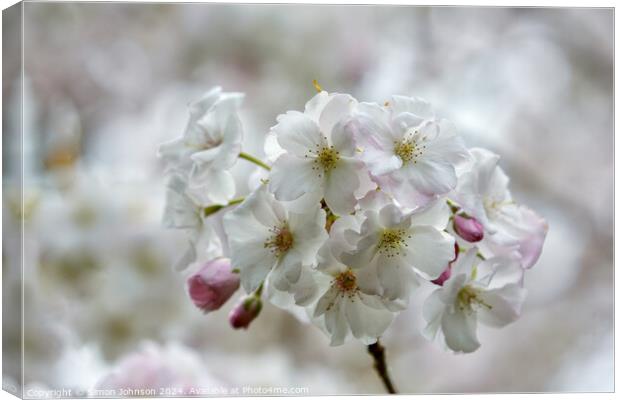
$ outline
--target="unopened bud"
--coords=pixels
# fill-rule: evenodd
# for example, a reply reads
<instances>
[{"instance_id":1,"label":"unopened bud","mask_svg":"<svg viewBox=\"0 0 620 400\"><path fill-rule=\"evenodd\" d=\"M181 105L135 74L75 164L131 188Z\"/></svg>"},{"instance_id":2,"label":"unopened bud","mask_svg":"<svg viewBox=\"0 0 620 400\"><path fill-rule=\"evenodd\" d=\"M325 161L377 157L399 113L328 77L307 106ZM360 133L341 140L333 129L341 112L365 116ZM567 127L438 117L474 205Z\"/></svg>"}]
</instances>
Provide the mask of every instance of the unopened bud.
<instances>
[{"instance_id":1,"label":"unopened bud","mask_svg":"<svg viewBox=\"0 0 620 400\"><path fill-rule=\"evenodd\" d=\"M205 313L219 309L235 292L239 287L240 283L239 274L233 272L229 258L218 258L208 262L197 272L188 278L187 283L189 296L194 304Z\"/></svg>"},{"instance_id":2,"label":"unopened bud","mask_svg":"<svg viewBox=\"0 0 620 400\"><path fill-rule=\"evenodd\" d=\"M260 298L254 295L250 295L242 299L231 311L229 315L229 322L234 329L239 329L241 328L246 329L250 324L259 314L262 308L262 302Z\"/></svg>"},{"instance_id":3,"label":"unopened bud","mask_svg":"<svg viewBox=\"0 0 620 400\"><path fill-rule=\"evenodd\" d=\"M458 215L454 215L454 220L453 227L455 231L460 237L469 242L477 242L483 239L484 234L484 230L482 224L476 219L472 217L456 214Z\"/></svg>"}]
</instances>

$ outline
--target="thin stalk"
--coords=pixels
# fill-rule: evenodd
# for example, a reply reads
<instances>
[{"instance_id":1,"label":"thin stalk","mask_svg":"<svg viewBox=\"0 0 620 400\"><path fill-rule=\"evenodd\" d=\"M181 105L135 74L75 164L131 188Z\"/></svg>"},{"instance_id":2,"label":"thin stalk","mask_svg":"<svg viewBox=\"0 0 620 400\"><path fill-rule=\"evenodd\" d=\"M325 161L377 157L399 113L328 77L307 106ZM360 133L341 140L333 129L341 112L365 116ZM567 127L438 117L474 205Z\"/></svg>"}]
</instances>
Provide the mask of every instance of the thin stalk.
<instances>
[{"instance_id":1,"label":"thin stalk","mask_svg":"<svg viewBox=\"0 0 620 400\"><path fill-rule=\"evenodd\" d=\"M245 197L239 197L241 198L237 198L230 201L226 204L218 204L209 206L205 208L204 208L203 212L205 217L207 217L217 212L223 208L235 205L240 203L244 201Z\"/></svg>"},{"instance_id":2,"label":"thin stalk","mask_svg":"<svg viewBox=\"0 0 620 400\"><path fill-rule=\"evenodd\" d=\"M272 168L257 158L246 153L242 152L239 155L239 157L255 164L269 171Z\"/></svg>"}]
</instances>

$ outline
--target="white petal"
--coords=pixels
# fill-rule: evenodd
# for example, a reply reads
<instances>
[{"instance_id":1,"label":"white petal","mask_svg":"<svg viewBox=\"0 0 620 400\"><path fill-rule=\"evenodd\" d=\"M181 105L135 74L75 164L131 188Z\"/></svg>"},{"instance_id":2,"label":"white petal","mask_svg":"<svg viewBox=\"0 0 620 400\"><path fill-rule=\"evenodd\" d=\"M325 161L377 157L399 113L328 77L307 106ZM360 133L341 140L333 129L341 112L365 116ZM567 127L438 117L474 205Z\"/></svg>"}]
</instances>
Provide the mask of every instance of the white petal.
<instances>
[{"instance_id":1,"label":"white petal","mask_svg":"<svg viewBox=\"0 0 620 400\"><path fill-rule=\"evenodd\" d=\"M190 183L188 191L188 195L199 204L203 206L207 206L213 204L225 204L232 199L236 191L234 178L229 170L212 169L207 167L203 169L196 166L190 174Z\"/></svg>"},{"instance_id":2,"label":"white petal","mask_svg":"<svg viewBox=\"0 0 620 400\"><path fill-rule=\"evenodd\" d=\"M253 243L249 243L238 249L233 248L231 259L233 267L240 269L240 273L241 283L245 291L248 293L254 292L265 279L275 264L275 260L273 256L270 252L265 250L263 243L259 242Z\"/></svg>"},{"instance_id":3,"label":"white petal","mask_svg":"<svg viewBox=\"0 0 620 400\"><path fill-rule=\"evenodd\" d=\"M440 289L436 290L428 297L423 306L423 316L427 323L426 327L423 329L422 333L425 338L429 340L434 340L441 325L441 321L443 314L446 309L446 304L441 299Z\"/></svg>"},{"instance_id":4,"label":"white petal","mask_svg":"<svg viewBox=\"0 0 620 400\"><path fill-rule=\"evenodd\" d=\"M319 121L320 116L323 109L330 99L329 94L325 91L321 91L306 103L304 113L314 121Z\"/></svg>"},{"instance_id":5,"label":"white petal","mask_svg":"<svg viewBox=\"0 0 620 400\"><path fill-rule=\"evenodd\" d=\"M360 182L358 174L364 172L364 166L360 161L351 159L341 159L335 168L327 174L325 185L325 201L332 211L337 215L346 215L353 211L356 203L356 199L354 193L359 186Z\"/></svg>"},{"instance_id":6,"label":"white petal","mask_svg":"<svg viewBox=\"0 0 620 400\"><path fill-rule=\"evenodd\" d=\"M288 154L284 154L278 158L271 170L269 185L270 190L274 193L277 199L287 201L295 200L306 193L321 191L322 179L317 171L313 170L314 164L312 159L300 158Z\"/></svg>"},{"instance_id":7,"label":"white petal","mask_svg":"<svg viewBox=\"0 0 620 400\"><path fill-rule=\"evenodd\" d=\"M425 206L415 210L411 215L412 219L412 225L426 225L431 226L439 230L444 230L448 224L450 216L450 210L445 200L446 199L438 199L429 203Z\"/></svg>"},{"instance_id":8,"label":"white petal","mask_svg":"<svg viewBox=\"0 0 620 400\"><path fill-rule=\"evenodd\" d=\"M381 303L373 296L362 294L358 294L358 296L349 297L345 297L343 306L345 310L345 314L353 335L365 344L370 344L376 342L379 336L383 334L393 319L393 313L387 310L368 306L369 304L378 307Z\"/></svg>"},{"instance_id":9,"label":"white petal","mask_svg":"<svg viewBox=\"0 0 620 400\"><path fill-rule=\"evenodd\" d=\"M502 327L514 321L519 317L521 308L526 296L526 290L517 284L510 284L501 288L481 292L480 296L485 305L481 306L478 310L478 317L481 323L495 327Z\"/></svg>"},{"instance_id":10,"label":"white petal","mask_svg":"<svg viewBox=\"0 0 620 400\"><path fill-rule=\"evenodd\" d=\"M355 156L356 152L356 143L354 139L353 131L349 127L351 122L349 118L336 124L332 129L330 138L333 145L336 150L339 151L341 156L347 157L351 157Z\"/></svg>"},{"instance_id":11,"label":"white petal","mask_svg":"<svg viewBox=\"0 0 620 400\"><path fill-rule=\"evenodd\" d=\"M349 328L345 317L341 299L339 299L330 310L325 313L325 324L328 331L331 335L330 346L338 346L343 344L348 334Z\"/></svg>"},{"instance_id":12,"label":"white petal","mask_svg":"<svg viewBox=\"0 0 620 400\"><path fill-rule=\"evenodd\" d=\"M414 186L416 190L428 196L433 195L445 194L454 188L457 182L456 173L453 165L447 162L439 160L435 160L421 157L416 164L410 164L404 167L406 175L410 184Z\"/></svg>"},{"instance_id":13,"label":"white petal","mask_svg":"<svg viewBox=\"0 0 620 400\"><path fill-rule=\"evenodd\" d=\"M272 194L267 191L267 187L264 185L260 187L241 204L240 208L247 208L258 222L269 229L278 226L278 227L287 220L287 213L283 204L277 201Z\"/></svg>"},{"instance_id":14,"label":"white petal","mask_svg":"<svg viewBox=\"0 0 620 400\"><path fill-rule=\"evenodd\" d=\"M428 279L435 279L442 273L454 257L454 238L446 233L438 230L429 226L415 226L410 230L411 239L408 240L408 246L406 249L406 257L409 262Z\"/></svg>"},{"instance_id":15,"label":"white petal","mask_svg":"<svg viewBox=\"0 0 620 400\"><path fill-rule=\"evenodd\" d=\"M315 151L325 144L317 123L304 114L296 111L290 111L285 114L278 116L278 124L271 129L276 133L280 146L286 150L291 152L299 157L303 157L308 154L308 150Z\"/></svg>"},{"instance_id":16,"label":"white petal","mask_svg":"<svg viewBox=\"0 0 620 400\"><path fill-rule=\"evenodd\" d=\"M423 119L429 119L435 117L430 103L418 97L410 97L397 95L393 95L389 104L389 108L393 109L393 114L397 115L404 112L413 114Z\"/></svg>"},{"instance_id":17,"label":"white petal","mask_svg":"<svg viewBox=\"0 0 620 400\"><path fill-rule=\"evenodd\" d=\"M339 291L335 286L330 286L328 290L320 297L315 307L313 315L317 317L325 313L332 308L335 303L337 298L339 295Z\"/></svg>"},{"instance_id":18,"label":"white petal","mask_svg":"<svg viewBox=\"0 0 620 400\"><path fill-rule=\"evenodd\" d=\"M480 345L477 338L476 331L476 323L475 314L467 314L457 309L455 312L444 312L442 319L442 330L448 347L456 352L470 353L478 349Z\"/></svg>"},{"instance_id":19,"label":"white petal","mask_svg":"<svg viewBox=\"0 0 620 400\"><path fill-rule=\"evenodd\" d=\"M355 104L355 100L350 95L344 94L331 94L329 100L323 109L320 115L319 122L320 129L323 134L332 140L332 144L335 144L332 135L332 130L336 124L350 117L352 108Z\"/></svg>"},{"instance_id":20,"label":"white petal","mask_svg":"<svg viewBox=\"0 0 620 400\"><path fill-rule=\"evenodd\" d=\"M415 274L411 268L401 263L396 262L392 259L391 264L378 264L377 267L379 280L384 291L383 296L389 301L402 300L404 305L408 303L411 292L417 285L417 280Z\"/></svg>"}]
</instances>

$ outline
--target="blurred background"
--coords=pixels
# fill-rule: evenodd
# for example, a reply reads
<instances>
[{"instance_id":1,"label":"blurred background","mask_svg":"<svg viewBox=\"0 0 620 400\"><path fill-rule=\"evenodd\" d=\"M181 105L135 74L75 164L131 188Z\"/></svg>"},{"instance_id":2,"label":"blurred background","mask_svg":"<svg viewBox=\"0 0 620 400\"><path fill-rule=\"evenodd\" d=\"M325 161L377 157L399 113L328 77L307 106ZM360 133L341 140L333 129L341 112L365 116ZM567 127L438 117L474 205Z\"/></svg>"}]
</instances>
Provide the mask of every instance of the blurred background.
<instances>
[{"instance_id":1,"label":"blurred background","mask_svg":"<svg viewBox=\"0 0 620 400\"><path fill-rule=\"evenodd\" d=\"M396 387L403 393L613 391L613 144L613 9L590 9L192 4L30 3L24 5L25 78L24 83L24 210L19 209L19 59L6 59L3 97L13 113L5 116L3 142L3 258L8 264L19 262L19 217L25 217L24 308L24 381L27 388L92 388L119 366L155 372L136 378L144 386L153 381L219 387L242 385L308 388L307 394L349 394L384 393L364 346L356 341L333 349L319 330L268 304L248 331L233 331L226 320L234 298L220 312L204 315L189 303L182 276L170 270L186 244L182 233L161 228L165 179L156 152L159 143L181 135L188 116L187 104L214 85L247 93L241 116L245 130L244 150L262 157L262 140L279 113L301 108L315 92L311 82L316 78L326 91L349 92L361 101L383 102L392 94L422 96L433 103L438 114L453 120L470 146L483 146L501 154L515 200L530 206L548 220L550 229L541 259L525 278L529 293L522 318L503 330L480 329L482 347L472 355L452 355L421 337L420 305L429 290L420 290L408 311L401 314L383 338ZM4 317L5 379L19 381L19 308ZM4 304L18 304L20 272L4 267ZM239 162L234 170L240 194L246 193L251 164Z\"/></svg>"}]
</instances>

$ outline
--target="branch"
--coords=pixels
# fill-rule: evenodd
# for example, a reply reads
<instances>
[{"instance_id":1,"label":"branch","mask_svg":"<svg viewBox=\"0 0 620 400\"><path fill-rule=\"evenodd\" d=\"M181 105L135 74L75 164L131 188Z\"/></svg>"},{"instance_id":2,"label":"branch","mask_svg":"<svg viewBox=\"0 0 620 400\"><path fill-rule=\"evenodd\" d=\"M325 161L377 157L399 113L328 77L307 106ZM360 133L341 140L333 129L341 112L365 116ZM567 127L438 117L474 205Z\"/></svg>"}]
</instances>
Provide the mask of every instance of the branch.
<instances>
[{"instance_id":1,"label":"branch","mask_svg":"<svg viewBox=\"0 0 620 400\"><path fill-rule=\"evenodd\" d=\"M381 379L388 393L392 394L396 394L397 392L390 378L385 357L385 349L378 340L377 342L368 346L368 351L374 359L374 367Z\"/></svg>"}]
</instances>

